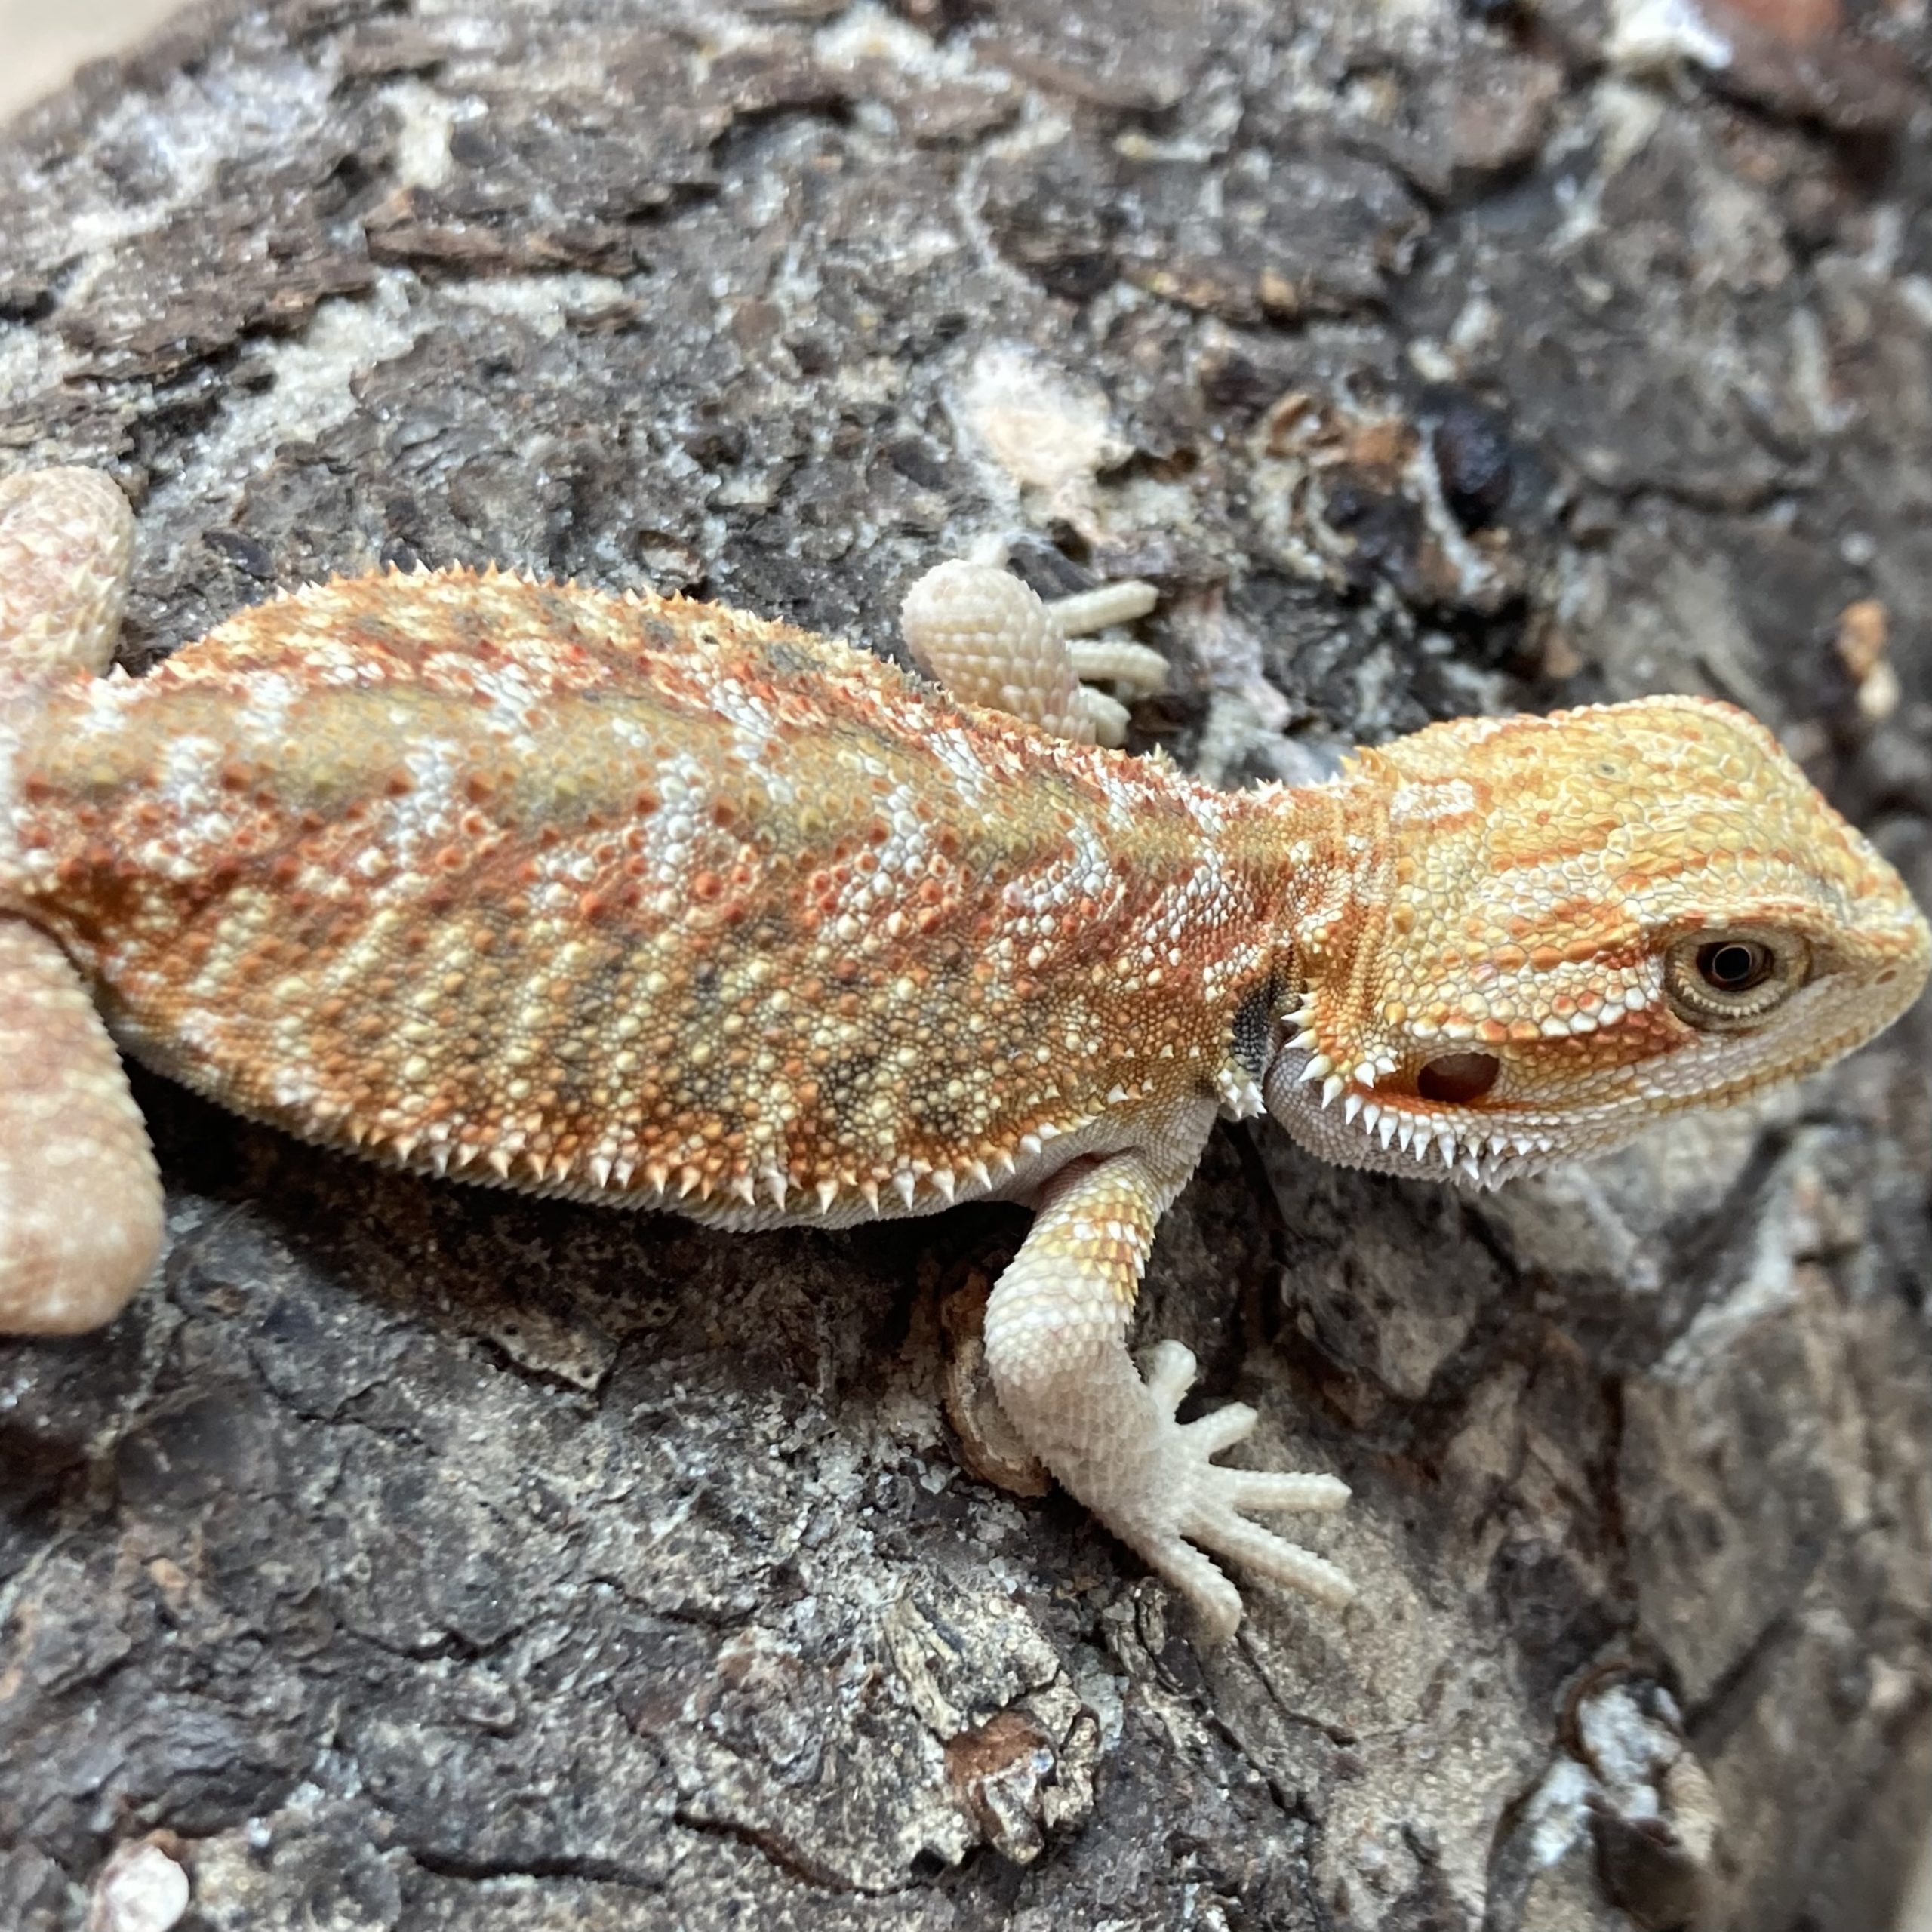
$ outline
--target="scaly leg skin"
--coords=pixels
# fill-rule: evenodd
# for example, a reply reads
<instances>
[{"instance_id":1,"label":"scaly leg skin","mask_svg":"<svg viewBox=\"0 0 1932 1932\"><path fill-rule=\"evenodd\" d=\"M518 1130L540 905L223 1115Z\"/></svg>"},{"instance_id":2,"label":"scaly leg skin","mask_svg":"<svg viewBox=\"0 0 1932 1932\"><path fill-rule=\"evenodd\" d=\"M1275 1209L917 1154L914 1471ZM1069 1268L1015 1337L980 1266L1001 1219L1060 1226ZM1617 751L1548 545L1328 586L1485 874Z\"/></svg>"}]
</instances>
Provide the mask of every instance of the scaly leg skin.
<instances>
[{"instance_id":1,"label":"scaly leg skin","mask_svg":"<svg viewBox=\"0 0 1932 1932\"><path fill-rule=\"evenodd\" d=\"M58 947L42 934L18 921L0 920L0 1333L53 1335L82 1333L112 1319L146 1279L159 1253L163 1232L162 1190L151 1147L115 1048L79 976Z\"/></svg>"},{"instance_id":2,"label":"scaly leg skin","mask_svg":"<svg viewBox=\"0 0 1932 1932\"><path fill-rule=\"evenodd\" d=\"M118 636L132 553L134 521L127 501L110 478L97 470L67 467L27 472L0 481L0 667L39 675L83 666L97 675L106 672Z\"/></svg>"},{"instance_id":3,"label":"scaly leg skin","mask_svg":"<svg viewBox=\"0 0 1932 1932\"><path fill-rule=\"evenodd\" d=\"M0 1333L76 1334L111 1319L148 1277L160 1249L163 1231L162 1191L151 1148L117 1054L80 976L52 940L20 920L0 918ZM14 701L29 702L32 681L78 668L103 672L114 649L131 549L132 520L125 501L109 478L91 471L61 469L0 481L0 678L19 671ZM5 727L0 722L0 782L4 782Z\"/></svg>"},{"instance_id":4,"label":"scaly leg skin","mask_svg":"<svg viewBox=\"0 0 1932 1932\"><path fill-rule=\"evenodd\" d=\"M1216 1552L1338 1608L1352 1598L1354 1586L1337 1567L1246 1519L1245 1511L1334 1512L1347 1501L1348 1487L1333 1476L1225 1469L1211 1459L1252 1432L1257 1413L1238 1403L1184 1425L1175 1412L1195 1376L1195 1358L1177 1342L1160 1344L1144 1383L1126 1349L1126 1332L1155 1226L1180 1183L1163 1186L1141 1156L1122 1154L1051 1182L1027 1241L995 1287L984 1318L984 1357L1001 1410L1026 1444L1067 1489L1195 1604L1213 1640L1231 1636L1242 1615L1238 1591L1204 1551ZM958 698L1016 715L1050 736L1118 747L1126 734L1126 707L1081 680L1111 681L1139 695L1161 688L1167 667L1159 654L1138 645L1071 640L1146 614L1156 599L1151 586L1126 581L1049 605L1002 568L956 560L931 569L914 586L902 606L901 633L920 666Z\"/></svg>"},{"instance_id":5,"label":"scaly leg skin","mask_svg":"<svg viewBox=\"0 0 1932 1932\"><path fill-rule=\"evenodd\" d=\"M901 607L901 635L920 667L959 700L1016 715L1048 735L1117 748L1124 742L1129 716L1124 705L1081 680L1112 682L1139 697L1163 688L1168 666L1158 653L1131 642L1071 641L1147 614L1158 598L1153 586L1134 580L1120 581L1049 604L1006 571L984 563L955 560L929 569L913 586Z\"/></svg>"},{"instance_id":6,"label":"scaly leg skin","mask_svg":"<svg viewBox=\"0 0 1932 1932\"><path fill-rule=\"evenodd\" d=\"M1028 1238L994 1289L984 1320L986 1360L1001 1407L1027 1444L1068 1491L1195 1604L1212 1641L1231 1636L1242 1615L1238 1591L1204 1552L1229 1558L1252 1571L1340 1608L1353 1596L1353 1585L1336 1566L1246 1519L1247 1511L1334 1512L1347 1501L1349 1488L1334 1476L1249 1471L1218 1466L1211 1459L1251 1432L1257 1413L1238 1403L1185 1424L1174 1414L1196 1372L1192 1352L1171 1340L1159 1345L1144 1383L1126 1349L1126 1329L1157 1221L1174 1188L1161 1184L1142 1155L1125 1152L1066 1173L1051 1183Z\"/></svg>"}]
</instances>

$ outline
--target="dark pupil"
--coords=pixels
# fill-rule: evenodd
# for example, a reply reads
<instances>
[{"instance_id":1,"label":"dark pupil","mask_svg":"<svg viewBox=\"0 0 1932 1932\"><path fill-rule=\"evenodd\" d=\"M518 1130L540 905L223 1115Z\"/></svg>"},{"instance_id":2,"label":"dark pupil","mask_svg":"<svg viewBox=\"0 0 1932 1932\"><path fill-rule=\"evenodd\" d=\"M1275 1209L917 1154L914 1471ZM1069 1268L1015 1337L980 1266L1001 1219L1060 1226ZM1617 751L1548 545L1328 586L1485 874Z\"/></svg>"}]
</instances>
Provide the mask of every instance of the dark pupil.
<instances>
[{"instance_id":1,"label":"dark pupil","mask_svg":"<svg viewBox=\"0 0 1932 1932\"><path fill-rule=\"evenodd\" d=\"M1701 977L1714 988L1729 993L1749 990L1767 977L1771 962L1769 949L1740 942L1715 943L1701 949L1697 955L1697 967Z\"/></svg>"}]
</instances>

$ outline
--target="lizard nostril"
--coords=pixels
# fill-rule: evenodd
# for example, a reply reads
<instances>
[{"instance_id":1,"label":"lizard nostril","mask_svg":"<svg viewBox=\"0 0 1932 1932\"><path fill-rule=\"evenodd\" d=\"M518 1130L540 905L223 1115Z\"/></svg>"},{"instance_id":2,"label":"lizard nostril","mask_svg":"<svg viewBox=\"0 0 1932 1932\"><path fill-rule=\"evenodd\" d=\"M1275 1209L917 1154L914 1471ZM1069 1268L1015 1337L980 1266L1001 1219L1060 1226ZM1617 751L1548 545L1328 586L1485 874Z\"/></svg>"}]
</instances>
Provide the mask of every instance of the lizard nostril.
<instances>
[{"instance_id":1,"label":"lizard nostril","mask_svg":"<svg viewBox=\"0 0 1932 1932\"><path fill-rule=\"evenodd\" d=\"M1423 1066L1417 1078L1417 1092L1423 1099L1451 1104L1468 1103L1481 1097L1494 1084L1500 1072L1500 1062L1494 1056L1480 1052L1463 1052L1441 1056Z\"/></svg>"}]
</instances>

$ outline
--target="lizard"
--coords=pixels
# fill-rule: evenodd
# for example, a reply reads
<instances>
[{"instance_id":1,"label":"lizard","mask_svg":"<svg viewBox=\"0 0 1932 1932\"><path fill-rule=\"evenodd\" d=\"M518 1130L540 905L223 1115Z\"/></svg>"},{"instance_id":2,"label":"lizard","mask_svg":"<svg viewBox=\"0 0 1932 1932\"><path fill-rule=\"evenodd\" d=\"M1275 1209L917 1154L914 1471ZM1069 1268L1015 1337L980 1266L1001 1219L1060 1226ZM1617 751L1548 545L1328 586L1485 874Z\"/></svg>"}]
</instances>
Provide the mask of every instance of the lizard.
<instances>
[{"instance_id":1,"label":"lizard","mask_svg":"<svg viewBox=\"0 0 1932 1932\"><path fill-rule=\"evenodd\" d=\"M1243 1606L1222 1561L1340 1607L1352 1589L1341 1569L1254 1518L1342 1506L1340 1479L1220 1463L1257 1418L1239 1402L1180 1421L1195 1359L1168 1340L1139 1369L1128 1346L1136 1291L1161 1217L1189 1180L1217 1116L1269 1116L1333 1161L1481 1186L1621 1143L1663 1115L1730 1103L1829 1063L1899 1017L1926 981L1932 937L1898 875L1747 714L1689 695L1439 724L1352 755L1327 784L1223 791L1119 746L1126 712L1085 678L1148 681L1149 651L1081 635L1152 603L1145 586L1111 586L1060 608L989 563L943 563L910 590L901 631L931 682L844 643L715 605L457 567L331 579L242 611L137 679L110 665L131 552L132 514L106 475L61 469L0 483L0 1331L66 1334L108 1321L146 1280L163 1240L161 1187L117 1046L226 1106L317 1143L431 1175L685 1214L721 1228L830 1227L1004 1198L1035 1212L984 1312L984 1362L1005 1419L1046 1469L1227 1637Z\"/></svg>"}]
</instances>

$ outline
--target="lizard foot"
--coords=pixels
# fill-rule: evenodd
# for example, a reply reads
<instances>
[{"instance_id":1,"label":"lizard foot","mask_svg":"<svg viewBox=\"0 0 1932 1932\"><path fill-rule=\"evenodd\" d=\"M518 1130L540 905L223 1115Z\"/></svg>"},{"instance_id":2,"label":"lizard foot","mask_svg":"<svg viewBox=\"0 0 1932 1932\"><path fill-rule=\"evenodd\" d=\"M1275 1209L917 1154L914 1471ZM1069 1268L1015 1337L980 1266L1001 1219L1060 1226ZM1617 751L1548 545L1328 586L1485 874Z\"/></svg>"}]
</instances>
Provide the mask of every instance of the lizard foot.
<instances>
[{"instance_id":1,"label":"lizard foot","mask_svg":"<svg viewBox=\"0 0 1932 1932\"><path fill-rule=\"evenodd\" d=\"M1168 1340L1155 1349L1146 1380L1159 1437L1139 1506L1104 1510L1109 1526L1195 1604L1216 1642L1232 1635L1242 1616L1239 1592L1206 1551L1339 1609L1352 1600L1355 1586L1338 1567L1247 1519L1249 1511L1332 1512L1344 1506L1351 1492L1340 1479L1325 1475L1246 1470L1218 1466L1211 1459L1250 1434L1258 1417L1251 1406L1235 1402L1186 1424L1175 1420L1176 1407L1196 1377L1196 1358L1183 1344Z\"/></svg>"},{"instance_id":2,"label":"lizard foot","mask_svg":"<svg viewBox=\"0 0 1932 1932\"><path fill-rule=\"evenodd\" d=\"M1007 712L1055 737L1118 748L1124 741L1130 717L1126 705L1091 684L1106 681L1132 696L1145 696L1164 687L1168 667L1159 653L1131 641L1092 638L1089 634L1146 615L1158 599L1154 586L1134 580L1112 583L1048 604L1020 580L993 565L961 559L941 564L925 573L908 593L901 611L901 634L917 663L957 699Z\"/></svg>"}]
</instances>

